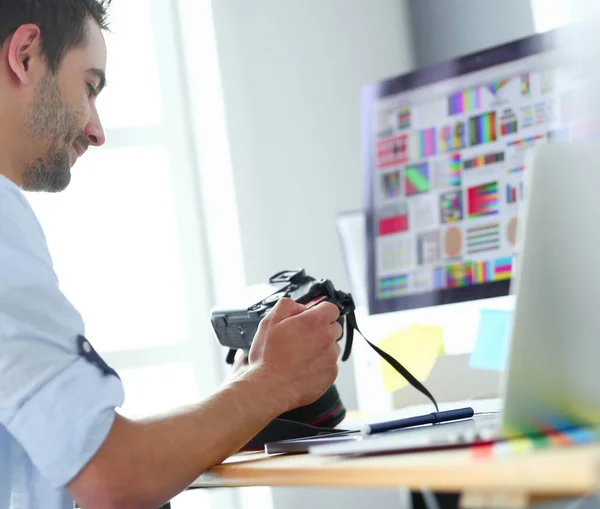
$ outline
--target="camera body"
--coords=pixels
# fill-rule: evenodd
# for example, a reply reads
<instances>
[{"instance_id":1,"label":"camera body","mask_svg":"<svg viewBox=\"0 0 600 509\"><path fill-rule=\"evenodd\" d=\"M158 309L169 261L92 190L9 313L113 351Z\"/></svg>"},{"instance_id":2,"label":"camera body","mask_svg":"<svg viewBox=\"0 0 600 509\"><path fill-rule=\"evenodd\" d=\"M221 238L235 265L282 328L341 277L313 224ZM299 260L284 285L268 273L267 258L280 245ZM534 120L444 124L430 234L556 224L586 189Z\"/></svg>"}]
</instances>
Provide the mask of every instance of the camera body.
<instances>
[{"instance_id":1,"label":"camera body","mask_svg":"<svg viewBox=\"0 0 600 509\"><path fill-rule=\"evenodd\" d=\"M328 301L338 306L340 313L340 324L344 324L344 316L356 309L351 294L336 290L331 281L326 279L316 279L307 275L304 269L298 270L287 270L277 273L269 279L269 289L271 293L259 302L251 302L247 307L239 309L214 309L211 314L211 322L217 338L222 345L233 350L240 349L248 353L261 321L281 298L289 298L299 303L310 307L324 301Z\"/></svg>"}]
</instances>

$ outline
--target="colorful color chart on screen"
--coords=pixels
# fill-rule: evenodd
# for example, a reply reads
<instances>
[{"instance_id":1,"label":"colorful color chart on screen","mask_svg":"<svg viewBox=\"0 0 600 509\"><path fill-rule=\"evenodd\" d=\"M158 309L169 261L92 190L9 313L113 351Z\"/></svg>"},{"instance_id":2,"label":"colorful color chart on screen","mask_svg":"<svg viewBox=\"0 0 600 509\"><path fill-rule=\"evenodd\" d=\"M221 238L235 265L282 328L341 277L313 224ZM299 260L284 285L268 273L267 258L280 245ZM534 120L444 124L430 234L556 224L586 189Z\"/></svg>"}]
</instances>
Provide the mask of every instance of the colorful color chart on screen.
<instances>
[{"instance_id":1,"label":"colorful color chart on screen","mask_svg":"<svg viewBox=\"0 0 600 509\"><path fill-rule=\"evenodd\" d=\"M528 151L549 141L569 139L577 128L567 126L561 117L564 112L573 110L571 99L562 99L556 70L533 67L528 73L516 62L510 62L477 74L469 74L404 94L384 97L376 104L372 132L372 167L375 232L374 256L376 299L384 300L441 290L457 291L475 285L497 284L511 279L519 210L526 197L526 155Z\"/></svg>"}]
</instances>

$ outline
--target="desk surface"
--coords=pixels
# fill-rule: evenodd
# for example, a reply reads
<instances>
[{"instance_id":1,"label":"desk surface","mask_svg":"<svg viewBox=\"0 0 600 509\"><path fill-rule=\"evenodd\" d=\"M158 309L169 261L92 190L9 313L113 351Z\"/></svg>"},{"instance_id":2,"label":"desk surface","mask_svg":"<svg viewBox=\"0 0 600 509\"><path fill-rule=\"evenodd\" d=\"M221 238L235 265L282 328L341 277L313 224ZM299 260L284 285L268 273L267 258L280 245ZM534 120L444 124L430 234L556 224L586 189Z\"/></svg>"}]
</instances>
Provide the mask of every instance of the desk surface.
<instances>
[{"instance_id":1,"label":"desk surface","mask_svg":"<svg viewBox=\"0 0 600 509\"><path fill-rule=\"evenodd\" d=\"M268 456L262 453L243 454L232 457L223 464L212 468L194 483L194 487L235 486L361 487L366 488L405 487L418 490L424 487L436 492L482 493L512 492L542 499L585 495L591 493L599 486L600 472L600 445L588 445L561 449L542 450L525 453L513 453L504 457L483 456L472 449L464 449L358 458L322 457L307 455Z\"/></svg>"}]
</instances>

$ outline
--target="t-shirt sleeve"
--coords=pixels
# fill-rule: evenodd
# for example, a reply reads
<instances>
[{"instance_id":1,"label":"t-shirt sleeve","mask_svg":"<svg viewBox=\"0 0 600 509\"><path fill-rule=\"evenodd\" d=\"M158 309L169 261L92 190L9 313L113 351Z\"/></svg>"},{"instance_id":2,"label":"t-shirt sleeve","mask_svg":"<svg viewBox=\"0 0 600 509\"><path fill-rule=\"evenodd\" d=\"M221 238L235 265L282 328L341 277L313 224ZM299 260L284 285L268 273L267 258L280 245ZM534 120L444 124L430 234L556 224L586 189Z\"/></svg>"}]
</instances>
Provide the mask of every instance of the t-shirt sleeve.
<instances>
[{"instance_id":1,"label":"t-shirt sleeve","mask_svg":"<svg viewBox=\"0 0 600 509\"><path fill-rule=\"evenodd\" d=\"M105 372L78 351L78 338L84 335L84 324L79 314L60 290L42 230L29 204L17 188L8 188L0 183L0 423L23 447L40 473L55 487L62 487L72 480L92 458L105 440L114 421L116 408L123 404L123 388L119 378Z\"/></svg>"}]
</instances>

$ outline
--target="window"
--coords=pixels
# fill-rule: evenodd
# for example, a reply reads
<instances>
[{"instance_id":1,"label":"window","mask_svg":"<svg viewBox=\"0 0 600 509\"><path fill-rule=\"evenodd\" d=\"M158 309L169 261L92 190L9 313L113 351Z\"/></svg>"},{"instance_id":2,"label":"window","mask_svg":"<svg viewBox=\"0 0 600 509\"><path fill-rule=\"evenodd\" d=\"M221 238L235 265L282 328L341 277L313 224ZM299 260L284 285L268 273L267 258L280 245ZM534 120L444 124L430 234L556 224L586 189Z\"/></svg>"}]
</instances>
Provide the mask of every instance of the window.
<instances>
[{"instance_id":1,"label":"window","mask_svg":"<svg viewBox=\"0 0 600 509\"><path fill-rule=\"evenodd\" d=\"M157 33L162 34L163 24L157 31L153 24L152 0L128 0L120 2L113 2L110 9L111 32L106 38L108 57L107 72L110 84L103 93L100 110L105 128L109 129L158 126L163 120L163 103L161 99L161 85L159 77L160 66L157 57L156 46L159 42L156 38Z\"/></svg>"},{"instance_id":2,"label":"window","mask_svg":"<svg viewBox=\"0 0 600 509\"><path fill-rule=\"evenodd\" d=\"M215 389L224 376L224 352L213 337L208 317L211 305L211 273L204 247L205 228L202 219L197 165L195 159L181 57L178 24L173 3L162 0L128 0L114 3L111 8L112 33L105 35L109 52L107 70L109 85L98 100L98 107L107 135L106 146L92 150L73 168L73 181L66 191L57 195L29 193L28 197L44 228L62 290L82 314L86 325L86 335L110 365L118 371L125 385L126 399L120 413L132 417L160 413L197 400ZM214 506L236 506L231 494L204 494ZM182 502L173 507L184 509Z\"/></svg>"},{"instance_id":3,"label":"window","mask_svg":"<svg viewBox=\"0 0 600 509\"><path fill-rule=\"evenodd\" d=\"M573 0L531 0L535 28L536 32L545 32L557 28L575 21L576 8L574 4Z\"/></svg>"},{"instance_id":4,"label":"window","mask_svg":"<svg viewBox=\"0 0 600 509\"><path fill-rule=\"evenodd\" d=\"M108 51L107 77L109 85L98 100L98 109L108 137L105 147L93 149L73 168L73 181L67 190L59 195L27 194L45 231L62 290L80 311L86 324L86 335L106 361L119 372L125 387L126 398L121 413L130 417L160 413L199 399L214 391L225 375L224 350L215 341L208 318L214 292L244 286L239 235L231 177L228 172L229 158L210 2L194 0L127 0L111 4L111 34L105 34ZM241 507L239 492L223 491L184 493L173 505L174 509L193 507ZM250 490L254 500L263 500L262 508L268 506L269 491ZM218 167L220 171L200 176L197 158L203 166ZM231 252L231 260L216 267L219 252ZM203 112L202 125L190 110ZM195 145L202 141L205 147L198 155ZM226 189L220 197L210 189Z\"/></svg>"},{"instance_id":5,"label":"window","mask_svg":"<svg viewBox=\"0 0 600 509\"><path fill-rule=\"evenodd\" d=\"M30 197L44 227L63 290L85 318L88 339L105 352L178 344L189 339L183 282L179 236L174 201L174 190L171 175L173 171L166 146L144 145L91 151L73 169L73 182L66 191L58 195L41 194Z\"/></svg>"}]
</instances>

